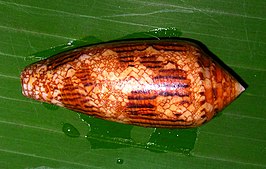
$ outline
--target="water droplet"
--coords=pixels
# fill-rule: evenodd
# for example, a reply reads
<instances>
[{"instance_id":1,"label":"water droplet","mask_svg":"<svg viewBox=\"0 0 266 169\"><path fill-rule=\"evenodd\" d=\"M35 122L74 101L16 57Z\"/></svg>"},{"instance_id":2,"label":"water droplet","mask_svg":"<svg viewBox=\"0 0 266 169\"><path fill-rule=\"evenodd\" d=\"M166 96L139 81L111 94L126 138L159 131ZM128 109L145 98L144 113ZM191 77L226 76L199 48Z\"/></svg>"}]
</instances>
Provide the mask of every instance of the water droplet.
<instances>
[{"instance_id":1,"label":"water droplet","mask_svg":"<svg viewBox=\"0 0 266 169\"><path fill-rule=\"evenodd\" d=\"M152 142L147 142L148 147L149 146L152 146L156 144Z\"/></svg>"},{"instance_id":2,"label":"water droplet","mask_svg":"<svg viewBox=\"0 0 266 169\"><path fill-rule=\"evenodd\" d=\"M42 103L44 107L50 110L57 110L59 107L55 105L46 103Z\"/></svg>"},{"instance_id":3,"label":"water droplet","mask_svg":"<svg viewBox=\"0 0 266 169\"><path fill-rule=\"evenodd\" d=\"M118 164L123 164L124 162L124 160L120 158L118 158L116 162Z\"/></svg>"},{"instance_id":4,"label":"water droplet","mask_svg":"<svg viewBox=\"0 0 266 169\"><path fill-rule=\"evenodd\" d=\"M31 56L24 57L23 60L26 61L30 61L34 60L34 56L31 55Z\"/></svg>"},{"instance_id":5,"label":"water droplet","mask_svg":"<svg viewBox=\"0 0 266 169\"><path fill-rule=\"evenodd\" d=\"M176 28L172 27L168 27L170 28L157 28L149 31L149 33L150 33L158 37L180 37L182 34L182 32Z\"/></svg>"},{"instance_id":6,"label":"water droplet","mask_svg":"<svg viewBox=\"0 0 266 169\"><path fill-rule=\"evenodd\" d=\"M79 137L80 135L79 131L72 125L68 123L64 123L62 129L62 130L67 136L72 137Z\"/></svg>"},{"instance_id":7,"label":"water droplet","mask_svg":"<svg viewBox=\"0 0 266 169\"><path fill-rule=\"evenodd\" d=\"M34 62L42 60L43 58L37 55L29 55L31 56L27 56L22 59L25 61L29 61Z\"/></svg>"},{"instance_id":8,"label":"water droplet","mask_svg":"<svg viewBox=\"0 0 266 169\"><path fill-rule=\"evenodd\" d=\"M67 45L70 46L73 44L73 40L72 40L68 42Z\"/></svg>"}]
</instances>

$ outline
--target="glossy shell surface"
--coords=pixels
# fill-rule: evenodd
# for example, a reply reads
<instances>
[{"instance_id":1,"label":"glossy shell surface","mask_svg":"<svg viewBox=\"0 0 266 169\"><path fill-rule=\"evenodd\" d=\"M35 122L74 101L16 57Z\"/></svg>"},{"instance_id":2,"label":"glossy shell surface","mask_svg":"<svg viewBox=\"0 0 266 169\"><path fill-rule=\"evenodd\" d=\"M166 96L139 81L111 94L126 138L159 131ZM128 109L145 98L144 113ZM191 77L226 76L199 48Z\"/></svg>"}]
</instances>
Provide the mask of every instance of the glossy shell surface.
<instances>
[{"instance_id":1,"label":"glossy shell surface","mask_svg":"<svg viewBox=\"0 0 266 169\"><path fill-rule=\"evenodd\" d=\"M150 127L181 128L186 128L199 126L212 119L214 115L234 100L244 89L238 81L209 56L197 45L189 41L180 40L146 40L144 41L132 41L108 43L79 48L71 51L65 52L33 64L26 67L21 74L22 92L25 96L38 100L58 105L76 111L108 120L124 123Z\"/></svg>"}]
</instances>

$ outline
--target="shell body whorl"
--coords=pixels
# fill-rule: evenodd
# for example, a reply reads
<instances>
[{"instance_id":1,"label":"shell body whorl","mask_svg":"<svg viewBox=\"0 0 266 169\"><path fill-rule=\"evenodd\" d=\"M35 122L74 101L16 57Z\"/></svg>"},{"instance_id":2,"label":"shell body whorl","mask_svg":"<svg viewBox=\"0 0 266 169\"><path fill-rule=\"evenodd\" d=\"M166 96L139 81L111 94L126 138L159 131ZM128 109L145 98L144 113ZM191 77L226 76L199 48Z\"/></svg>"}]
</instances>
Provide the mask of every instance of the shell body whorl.
<instances>
[{"instance_id":1,"label":"shell body whorl","mask_svg":"<svg viewBox=\"0 0 266 169\"><path fill-rule=\"evenodd\" d=\"M102 44L75 49L35 63L25 68L21 75L22 91L25 96L38 100L58 105L73 110L108 120L125 123L150 127L185 128L198 126L212 119L215 114L220 111L237 97L244 89L238 81L218 64L195 44L187 41L160 41L148 40L143 42L138 41Z\"/></svg>"}]
</instances>

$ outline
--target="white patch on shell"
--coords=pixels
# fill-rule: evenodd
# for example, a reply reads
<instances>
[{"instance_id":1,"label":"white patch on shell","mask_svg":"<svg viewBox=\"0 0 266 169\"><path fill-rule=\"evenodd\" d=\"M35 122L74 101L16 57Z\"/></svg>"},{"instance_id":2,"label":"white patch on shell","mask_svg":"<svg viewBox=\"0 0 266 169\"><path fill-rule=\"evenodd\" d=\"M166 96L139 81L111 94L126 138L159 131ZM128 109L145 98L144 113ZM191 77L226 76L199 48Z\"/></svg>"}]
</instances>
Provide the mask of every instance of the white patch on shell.
<instances>
[{"instance_id":1,"label":"white patch on shell","mask_svg":"<svg viewBox=\"0 0 266 169\"><path fill-rule=\"evenodd\" d=\"M60 94L62 93L58 90L54 90L52 97L55 98Z\"/></svg>"},{"instance_id":2,"label":"white patch on shell","mask_svg":"<svg viewBox=\"0 0 266 169\"><path fill-rule=\"evenodd\" d=\"M47 98L48 94L46 93L42 93L42 96L43 100L47 100Z\"/></svg>"},{"instance_id":3,"label":"white patch on shell","mask_svg":"<svg viewBox=\"0 0 266 169\"><path fill-rule=\"evenodd\" d=\"M22 91L25 96L28 96L28 92L29 91L26 90Z\"/></svg>"},{"instance_id":4,"label":"white patch on shell","mask_svg":"<svg viewBox=\"0 0 266 169\"><path fill-rule=\"evenodd\" d=\"M84 54L80 56L79 59L79 60L83 61L88 59L92 56L85 54Z\"/></svg>"},{"instance_id":5,"label":"white patch on shell","mask_svg":"<svg viewBox=\"0 0 266 169\"><path fill-rule=\"evenodd\" d=\"M27 88L28 90L32 90L33 87L29 82Z\"/></svg>"},{"instance_id":6,"label":"white patch on shell","mask_svg":"<svg viewBox=\"0 0 266 169\"><path fill-rule=\"evenodd\" d=\"M108 49L102 53L102 56L116 56L117 54L117 53L109 49Z\"/></svg>"},{"instance_id":7,"label":"white patch on shell","mask_svg":"<svg viewBox=\"0 0 266 169\"><path fill-rule=\"evenodd\" d=\"M23 85L23 89L26 90L27 90L27 84L24 83Z\"/></svg>"},{"instance_id":8,"label":"white patch on shell","mask_svg":"<svg viewBox=\"0 0 266 169\"><path fill-rule=\"evenodd\" d=\"M28 90L32 90L33 88L33 83L38 79L34 77L30 77L29 80L27 88Z\"/></svg>"},{"instance_id":9,"label":"white patch on shell","mask_svg":"<svg viewBox=\"0 0 266 169\"><path fill-rule=\"evenodd\" d=\"M164 69L176 69L176 66L173 64L169 62L168 64L164 66Z\"/></svg>"},{"instance_id":10,"label":"white patch on shell","mask_svg":"<svg viewBox=\"0 0 266 169\"><path fill-rule=\"evenodd\" d=\"M45 65L43 65L41 66L36 69L36 73L40 73L42 71L46 71L47 70L47 66ZM38 64L37 66L39 66ZM30 69L30 71L31 71L31 70Z\"/></svg>"},{"instance_id":11,"label":"white patch on shell","mask_svg":"<svg viewBox=\"0 0 266 169\"><path fill-rule=\"evenodd\" d=\"M52 99L51 102L52 103L59 106L63 106L63 104L59 101L55 99Z\"/></svg>"},{"instance_id":12,"label":"white patch on shell","mask_svg":"<svg viewBox=\"0 0 266 169\"><path fill-rule=\"evenodd\" d=\"M72 77L75 73L76 71L73 69L69 69L67 72L66 78L67 77Z\"/></svg>"}]
</instances>

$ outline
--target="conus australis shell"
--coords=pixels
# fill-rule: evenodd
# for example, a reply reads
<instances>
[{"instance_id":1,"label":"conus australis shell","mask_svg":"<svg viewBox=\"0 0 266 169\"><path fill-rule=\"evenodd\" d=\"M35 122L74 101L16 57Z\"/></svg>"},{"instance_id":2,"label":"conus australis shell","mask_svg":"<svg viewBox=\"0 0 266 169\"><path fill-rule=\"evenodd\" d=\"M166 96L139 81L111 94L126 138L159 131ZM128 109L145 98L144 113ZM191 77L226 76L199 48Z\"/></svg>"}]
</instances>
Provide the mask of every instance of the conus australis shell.
<instances>
[{"instance_id":1,"label":"conus australis shell","mask_svg":"<svg viewBox=\"0 0 266 169\"><path fill-rule=\"evenodd\" d=\"M33 99L58 105L72 110L112 121L149 127L182 128L197 127L212 119L214 115L234 100L239 94L245 90L243 86L230 74L224 69L196 44L188 40L145 40L143 41L124 41L87 46L68 51L30 65L21 73L22 93L26 96Z\"/></svg>"}]
</instances>

